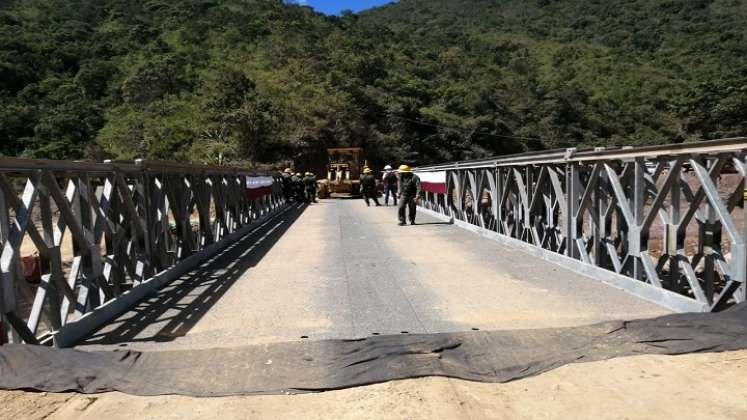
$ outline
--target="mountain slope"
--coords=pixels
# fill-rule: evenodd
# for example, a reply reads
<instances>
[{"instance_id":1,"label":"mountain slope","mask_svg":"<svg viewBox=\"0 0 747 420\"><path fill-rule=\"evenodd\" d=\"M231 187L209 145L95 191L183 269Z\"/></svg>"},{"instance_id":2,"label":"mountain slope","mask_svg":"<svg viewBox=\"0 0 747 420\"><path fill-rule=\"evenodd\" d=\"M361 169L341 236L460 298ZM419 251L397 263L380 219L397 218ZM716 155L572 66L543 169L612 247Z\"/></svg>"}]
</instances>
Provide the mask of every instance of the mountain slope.
<instances>
[{"instance_id":1,"label":"mountain slope","mask_svg":"<svg viewBox=\"0 0 747 420\"><path fill-rule=\"evenodd\" d=\"M356 15L329 17L277 0L64 0L12 0L0 3L0 154L58 158L131 159L138 156L201 162L253 164L291 158L312 162L324 159L323 148L338 145L363 145L373 163L407 160L415 164L555 147L665 143L747 134L747 5L737 0L600 1L562 0L406 0Z\"/></svg>"},{"instance_id":2,"label":"mountain slope","mask_svg":"<svg viewBox=\"0 0 747 420\"><path fill-rule=\"evenodd\" d=\"M529 91L533 108L550 119L550 125L576 140L586 144L625 143L654 143L745 134L747 110L747 28L739 23L747 20L747 4L740 1L676 1L631 0L627 1L541 0L537 1L506 0L405 0L364 13L361 20L370 24L386 24L405 43L436 54L446 51L462 54L461 60L469 62L469 68L490 69L497 79L525 79L514 90L521 97ZM551 133L542 129L540 118L529 126L545 138L553 138ZM512 108L519 102L512 96L507 105Z\"/></svg>"}]
</instances>

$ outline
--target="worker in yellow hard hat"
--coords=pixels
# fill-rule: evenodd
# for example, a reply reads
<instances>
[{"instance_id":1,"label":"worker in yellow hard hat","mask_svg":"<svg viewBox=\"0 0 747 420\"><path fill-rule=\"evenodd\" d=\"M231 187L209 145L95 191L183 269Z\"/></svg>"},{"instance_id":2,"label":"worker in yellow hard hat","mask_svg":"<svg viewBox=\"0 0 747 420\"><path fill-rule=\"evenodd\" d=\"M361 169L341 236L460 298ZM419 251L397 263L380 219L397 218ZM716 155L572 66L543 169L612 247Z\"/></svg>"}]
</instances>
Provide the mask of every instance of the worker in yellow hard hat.
<instances>
[{"instance_id":1,"label":"worker in yellow hard hat","mask_svg":"<svg viewBox=\"0 0 747 420\"><path fill-rule=\"evenodd\" d=\"M398 171L400 175L398 186L398 196L400 199L398 210L399 226L405 226L408 217L411 225L415 225L416 211L417 202L422 198L422 191L420 178L416 175L408 165L404 164L399 167Z\"/></svg>"},{"instance_id":2,"label":"worker in yellow hard hat","mask_svg":"<svg viewBox=\"0 0 747 420\"><path fill-rule=\"evenodd\" d=\"M370 206L370 199L374 199L373 200L376 206L380 206L380 203L378 201L376 187L376 180L372 170L367 167L363 169L363 174L360 178L360 186L363 197L367 206Z\"/></svg>"}]
</instances>

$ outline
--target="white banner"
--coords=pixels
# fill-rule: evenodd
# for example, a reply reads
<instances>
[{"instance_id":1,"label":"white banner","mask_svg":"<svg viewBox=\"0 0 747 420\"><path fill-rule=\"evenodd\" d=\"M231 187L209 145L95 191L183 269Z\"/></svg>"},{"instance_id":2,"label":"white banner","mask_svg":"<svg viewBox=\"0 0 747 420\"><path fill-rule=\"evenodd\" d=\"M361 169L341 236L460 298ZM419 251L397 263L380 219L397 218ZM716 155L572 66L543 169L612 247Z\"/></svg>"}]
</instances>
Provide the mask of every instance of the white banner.
<instances>
[{"instance_id":1,"label":"white banner","mask_svg":"<svg viewBox=\"0 0 747 420\"><path fill-rule=\"evenodd\" d=\"M247 189L254 189L273 186L274 182L274 178L267 176L261 176L259 177L247 177L246 186Z\"/></svg>"},{"instance_id":2,"label":"white banner","mask_svg":"<svg viewBox=\"0 0 747 420\"><path fill-rule=\"evenodd\" d=\"M416 173L422 182L426 183L439 184L446 184L446 171L424 172L416 172Z\"/></svg>"}]
</instances>

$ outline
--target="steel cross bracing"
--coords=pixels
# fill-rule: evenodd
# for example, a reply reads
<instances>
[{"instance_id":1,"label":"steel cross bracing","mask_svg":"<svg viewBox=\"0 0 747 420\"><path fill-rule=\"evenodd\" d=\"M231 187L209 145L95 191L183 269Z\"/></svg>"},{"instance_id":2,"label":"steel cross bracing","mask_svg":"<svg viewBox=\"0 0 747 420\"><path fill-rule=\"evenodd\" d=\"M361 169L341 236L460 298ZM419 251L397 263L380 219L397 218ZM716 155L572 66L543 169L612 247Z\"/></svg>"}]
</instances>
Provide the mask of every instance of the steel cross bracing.
<instances>
[{"instance_id":1,"label":"steel cross bracing","mask_svg":"<svg viewBox=\"0 0 747 420\"><path fill-rule=\"evenodd\" d=\"M239 169L142 161L134 163L88 163L0 158L0 312L3 333L0 342L46 343L60 331L79 323L98 308L110 307L124 296L157 278L165 278L181 269L197 255L280 208L284 203L279 178L274 174L263 176L273 184L257 196L246 193L248 179L260 175ZM24 258L34 253L38 255L39 280L37 285L24 274Z\"/></svg>"},{"instance_id":2,"label":"steel cross bracing","mask_svg":"<svg viewBox=\"0 0 747 420\"><path fill-rule=\"evenodd\" d=\"M540 255L595 276L611 278L599 267L614 273L613 283L678 310L720 310L747 299L745 283L747 267L745 216L745 154L747 139L739 138L696 143L638 148L579 150L574 149L518 155L499 158L420 167L417 172L446 172L447 194L426 193L421 206L483 233L495 233L498 240L518 240ZM621 276L645 283L648 287L625 280Z\"/></svg>"}]
</instances>

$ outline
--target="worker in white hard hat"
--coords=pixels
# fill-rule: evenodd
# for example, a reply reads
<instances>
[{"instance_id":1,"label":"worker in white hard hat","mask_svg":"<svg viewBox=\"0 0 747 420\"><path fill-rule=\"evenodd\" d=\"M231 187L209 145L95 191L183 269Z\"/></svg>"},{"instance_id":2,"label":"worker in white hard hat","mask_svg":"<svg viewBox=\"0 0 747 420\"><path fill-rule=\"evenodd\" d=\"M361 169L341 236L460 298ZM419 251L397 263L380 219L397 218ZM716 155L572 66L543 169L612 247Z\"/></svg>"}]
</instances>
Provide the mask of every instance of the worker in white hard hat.
<instances>
[{"instance_id":1,"label":"worker in white hard hat","mask_svg":"<svg viewBox=\"0 0 747 420\"><path fill-rule=\"evenodd\" d=\"M384 173L382 177L382 181L384 186L384 205L388 206L389 198L390 194L391 194L393 201L394 206L397 206L397 187L399 180L396 172L392 170L392 165L386 165L384 169Z\"/></svg>"}]
</instances>

